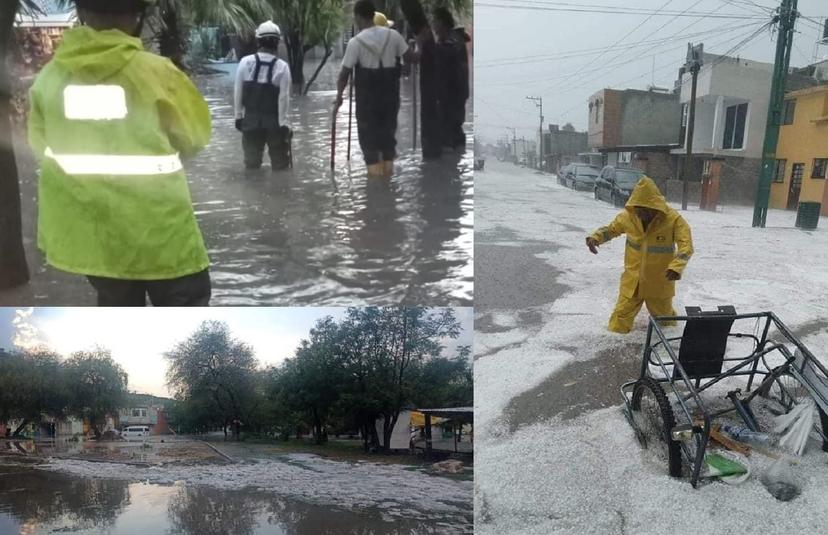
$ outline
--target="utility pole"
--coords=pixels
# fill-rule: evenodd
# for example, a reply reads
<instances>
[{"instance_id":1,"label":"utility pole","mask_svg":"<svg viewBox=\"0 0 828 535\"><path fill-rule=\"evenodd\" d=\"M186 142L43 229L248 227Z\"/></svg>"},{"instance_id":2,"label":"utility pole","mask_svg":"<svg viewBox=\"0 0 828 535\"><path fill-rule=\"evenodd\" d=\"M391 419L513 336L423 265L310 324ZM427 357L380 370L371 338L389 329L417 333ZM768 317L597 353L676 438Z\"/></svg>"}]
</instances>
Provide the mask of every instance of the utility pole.
<instances>
[{"instance_id":1,"label":"utility pole","mask_svg":"<svg viewBox=\"0 0 828 535\"><path fill-rule=\"evenodd\" d=\"M776 165L776 152L784 102L785 88L793 40L794 28L797 16L797 0L783 0L779 12L775 20L778 24L777 43L764 142L762 156L762 160L753 217L753 227L765 227L769 201L771 185Z\"/></svg>"},{"instance_id":2,"label":"utility pole","mask_svg":"<svg viewBox=\"0 0 828 535\"><path fill-rule=\"evenodd\" d=\"M540 120L539 127L539 134L538 157L538 168L543 171L543 119L544 121L543 113L543 101L542 97L537 97L527 96L526 98L535 102L536 105L539 109L539 116Z\"/></svg>"},{"instance_id":3,"label":"utility pole","mask_svg":"<svg viewBox=\"0 0 828 535\"><path fill-rule=\"evenodd\" d=\"M517 159L516 132L516 129L512 127L506 127L507 130L511 130L512 134L512 145L511 143L513 155L515 160ZM507 136L507 141L508 139L508 134Z\"/></svg>"},{"instance_id":4,"label":"utility pole","mask_svg":"<svg viewBox=\"0 0 828 535\"><path fill-rule=\"evenodd\" d=\"M683 171L682 200L682 210L687 210L688 202L688 192L689 176L692 171L692 155L697 88L697 79L703 60L703 44L697 47L693 47L692 43L688 43L687 61L685 67L691 74L692 78L688 117L686 145L686 154Z\"/></svg>"}]
</instances>

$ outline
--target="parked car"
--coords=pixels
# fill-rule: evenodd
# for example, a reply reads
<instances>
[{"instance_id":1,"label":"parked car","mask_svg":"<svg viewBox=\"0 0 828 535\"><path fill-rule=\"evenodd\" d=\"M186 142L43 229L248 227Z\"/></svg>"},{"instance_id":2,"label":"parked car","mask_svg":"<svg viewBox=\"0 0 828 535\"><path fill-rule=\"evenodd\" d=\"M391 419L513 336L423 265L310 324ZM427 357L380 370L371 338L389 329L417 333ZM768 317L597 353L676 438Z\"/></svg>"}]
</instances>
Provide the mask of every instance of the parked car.
<instances>
[{"instance_id":1,"label":"parked car","mask_svg":"<svg viewBox=\"0 0 828 535\"><path fill-rule=\"evenodd\" d=\"M126 439L135 438L146 437L150 435L150 428L147 426L128 426L122 431L121 436Z\"/></svg>"},{"instance_id":2,"label":"parked car","mask_svg":"<svg viewBox=\"0 0 828 535\"><path fill-rule=\"evenodd\" d=\"M575 190L592 191L595 186L595 182L600 172L600 168L586 164L571 164L565 177L565 185Z\"/></svg>"},{"instance_id":3,"label":"parked car","mask_svg":"<svg viewBox=\"0 0 828 535\"><path fill-rule=\"evenodd\" d=\"M604 200L610 202L617 207L622 207L627 201L633 189L640 179L644 176L643 172L637 169L622 168L618 168L611 166L605 166L598 177L595 181L594 193L596 200Z\"/></svg>"}]
</instances>

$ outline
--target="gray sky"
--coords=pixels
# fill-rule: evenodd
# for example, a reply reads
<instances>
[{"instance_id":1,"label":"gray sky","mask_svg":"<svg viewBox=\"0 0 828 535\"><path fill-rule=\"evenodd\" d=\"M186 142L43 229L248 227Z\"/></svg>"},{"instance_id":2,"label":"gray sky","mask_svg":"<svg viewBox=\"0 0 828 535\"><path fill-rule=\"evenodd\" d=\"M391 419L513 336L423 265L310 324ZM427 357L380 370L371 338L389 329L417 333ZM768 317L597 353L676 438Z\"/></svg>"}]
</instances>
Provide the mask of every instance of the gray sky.
<instances>
[{"instance_id":1,"label":"gray sky","mask_svg":"<svg viewBox=\"0 0 828 535\"><path fill-rule=\"evenodd\" d=\"M506 135L506 125L518 128L517 135L535 138L538 127L538 109L526 96L543 96L545 125L570 122L579 130L585 130L588 112L587 98L602 88L645 88L654 81L656 86L672 88L679 68L685 61L687 42L704 43L706 52L722 55L769 19L738 19L655 16L646 21L648 14L613 14L519 9L515 6L574 9L600 9L592 6L655 11L663 7L664 12L711 13L715 16L735 14L745 17L765 16L768 11L755 7L750 0L595 0L475 0L475 132L484 141L492 142ZM821 32L815 23L799 19L791 62L792 66L804 66L813 62L816 41ZM758 61L773 62L776 38L766 30L755 39L732 54ZM799 0L798 11L808 17L828 16L828 0ZM753 0L760 6L777 6L782 2L773 0ZM828 56L828 45L819 48L819 58ZM507 10L490 5L510 6ZM622 48L640 43L636 48ZM596 50L613 46L609 51Z\"/></svg>"},{"instance_id":2,"label":"gray sky","mask_svg":"<svg viewBox=\"0 0 828 535\"><path fill-rule=\"evenodd\" d=\"M186 338L205 320L218 320L227 322L233 334L253 347L257 358L263 365L276 364L293 355L301 340L307 337L317 320L327 316L343 318L346 308L272 308L260 307L238 308L193 308L187 309L165 308L47 308L28 309L0 308L0 348L29 347L44 344L66 356L75 351L93 348L97 345L110 349L115 360L121 364L129 375L129 390L166 396L164 353ZM455 314L463 329L460 339L444 341L446 357L454 355L457 345L471 345L473 334L473 312L471 308L455 308Z\"/></svg>"}]
</instances>

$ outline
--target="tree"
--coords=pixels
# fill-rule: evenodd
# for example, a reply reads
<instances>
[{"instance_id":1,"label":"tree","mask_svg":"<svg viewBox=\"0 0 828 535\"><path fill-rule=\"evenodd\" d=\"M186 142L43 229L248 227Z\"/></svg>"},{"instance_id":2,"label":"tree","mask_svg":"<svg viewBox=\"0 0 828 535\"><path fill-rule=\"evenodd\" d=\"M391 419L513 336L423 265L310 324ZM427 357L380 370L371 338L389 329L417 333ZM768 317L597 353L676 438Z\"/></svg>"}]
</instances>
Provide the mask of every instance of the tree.
<instances>
[{"instance_id":1,"label":"tree","mask_svg":"<svg viewBox=\"0 0 828 535\"><path fill-rule=\"evenodd\" d=\"M285 362L279 390L281 393L280 398L292 411L304 413L312 426L316 444L324 443L327 439L326 426L328 418L334 406L338 402L343 383L342 376L342 364L340 348L342 333L337 323L331 318L327 317L317 322L315 328L311 330L309 340L303 340L294 357Z\"/></svg>"},{"instance_id":2,"label":"tree","mask_svg":"<svg viewBox=\"0 0 828 535\"><path fill-rule=\"evenodd\" d=\"M305 54L320 44L326 51L322 64L331 56L333 44L341 29L344 16L344 0L268 0L276 15L275 19L282 25L283 39L288 52L288 59L293 83L300 88L305 84L304 69ZM322 67L320 67L314 74L305 91L306 92Z\"/></svg>"},{"instance_id":3,"label":"tree","mask_svg":"<svg viewBox=\"0 0 828 535\"><path fill-rule=\"evenodd\" d=\"M20 420L19 426L11 433L17 437L29 422L37 423L48 417L61 418L65 416L67 405L67 390L59 355L45 348L38 348L23 353L7 355L0 359L0 422L12 419Z\"/></svg>"},{"instance_id":4,"label":"tree","mask_svg":"<svg viewBox=\"0 0 828 535\"><path fill-rule=\"evenodd\" d=\"M205 409L216 416L212 420L220 421L226 435L228 425L234 424L234 433L237 437L242 424L248 420L248 416L258 402L255 386L255 377L257 364L251 346L233 338L226 322L205 321L188 339L178 344L164 356L168 360L167 382L178 400L186 404L209 403Z\"/></svg>"},{"instance_id":5,"label":"tree","mask_svg":"<svg viewBox=\"0 0 828 535\"><path fill-rule=\"evenodd\" d=\"M126 398L128 378L126 372L113 359L109 350L99 348L94 350L73 353L65 365L65 381L69 392L68 409L69 413L79 418L88 419L90 427L97 438L101 436L101 428L105 423L105 419L108 414L115 414L124 404Z\"/></svg>"},{"instance_id":6,"label":"tree","mask_svg":"<svg viewBox=\"0 0 828 535\"><path fill-rule=\"evenodd\" d=\"M0 171L0 238L0 289L7 289L27 283L29 279L29 271L25 256L22 233L22 213L18 170L16 162L11 122L13 88L8 64L9 52L13 39L13 28L16 15L21 8L29 10L38 9L33 0L5 0L0 7Z\"/></svg>"}]
</instances>

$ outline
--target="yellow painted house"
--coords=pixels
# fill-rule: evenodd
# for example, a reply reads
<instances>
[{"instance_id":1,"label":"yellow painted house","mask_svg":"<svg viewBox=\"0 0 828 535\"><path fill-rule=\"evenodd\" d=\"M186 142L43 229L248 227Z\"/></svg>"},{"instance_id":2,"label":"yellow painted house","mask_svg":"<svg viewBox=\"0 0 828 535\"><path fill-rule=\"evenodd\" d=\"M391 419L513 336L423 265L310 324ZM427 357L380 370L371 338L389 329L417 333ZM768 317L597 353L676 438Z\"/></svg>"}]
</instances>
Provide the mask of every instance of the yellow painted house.
<instances>
[{"instance_id":1,"label":"yellow painted house","mask_svg":"<svg viewBox=\"0 0 828 535\"><path fill-rule=\"evenodd\" d=\"M799 202L822 202L821 215L828 215L828 189L826 185L828 170L828 85L822 85L786 94L782 125L776 153L777 161L776 173L771 190L770 208L789 209L796 209Z\"/></svg>"}]
</instances>

